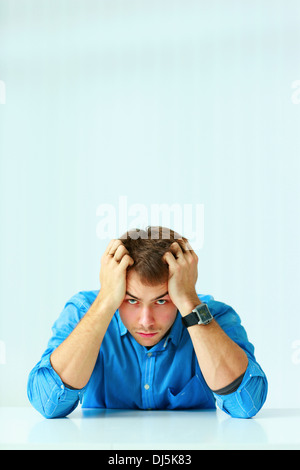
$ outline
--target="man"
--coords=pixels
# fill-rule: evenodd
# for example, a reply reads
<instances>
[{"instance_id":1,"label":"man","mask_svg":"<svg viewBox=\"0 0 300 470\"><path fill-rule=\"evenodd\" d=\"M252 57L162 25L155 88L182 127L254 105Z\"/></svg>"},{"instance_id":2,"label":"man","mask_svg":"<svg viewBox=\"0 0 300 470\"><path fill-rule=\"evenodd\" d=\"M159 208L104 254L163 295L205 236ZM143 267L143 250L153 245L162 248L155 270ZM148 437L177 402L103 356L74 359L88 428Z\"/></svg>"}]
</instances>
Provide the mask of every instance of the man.
<instances>
[{"instance_id":1,"label":"man","mask_svg":"<svg viewBox=\"0 0 300 470\"><path fill-rule=\"evenodd\" d=\"M214 300L212 296L197 295L196 290L198 258L186 239L173 231L162 227L147 227L146 231L136 229L109 243L101 259L100 280L101 290L81 292L71 298L53 327L53 335L43 356L31 372L28 381L28 396L33 406L47 418L66 416L75 409L79 401L86 407L148 409L180 409L195 408L202 409L215 408L215 401L220 408L233 417L247 418L255 415L265 402L267 391L267 381L264 373L255 360L253 348L236 312L229 306Z\"/></svg>"}]
</instances>

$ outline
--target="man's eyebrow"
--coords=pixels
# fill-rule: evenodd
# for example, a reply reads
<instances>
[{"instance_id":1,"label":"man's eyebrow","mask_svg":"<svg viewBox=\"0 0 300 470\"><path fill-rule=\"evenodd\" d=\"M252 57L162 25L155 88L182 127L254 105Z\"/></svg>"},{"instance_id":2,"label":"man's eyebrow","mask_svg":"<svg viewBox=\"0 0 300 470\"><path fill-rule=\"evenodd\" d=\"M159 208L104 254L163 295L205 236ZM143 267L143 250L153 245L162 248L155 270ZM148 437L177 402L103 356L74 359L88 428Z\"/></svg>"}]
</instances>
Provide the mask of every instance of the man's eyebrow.
<instances>
[{"instance_id":1,"label":"man's eyebrow","mask_svg":"<svg viewBox=\"0 0 300 470\"><path fill-rule=\"evenodd\" d=\"M157 300L167 295L168 295L168 290L167 292L153 299L150 300L152 301ZM126 290L126 295L127 295L137 300L142 300L137 297L131 294L127 291Z\"/></svg>"}]
</instances>

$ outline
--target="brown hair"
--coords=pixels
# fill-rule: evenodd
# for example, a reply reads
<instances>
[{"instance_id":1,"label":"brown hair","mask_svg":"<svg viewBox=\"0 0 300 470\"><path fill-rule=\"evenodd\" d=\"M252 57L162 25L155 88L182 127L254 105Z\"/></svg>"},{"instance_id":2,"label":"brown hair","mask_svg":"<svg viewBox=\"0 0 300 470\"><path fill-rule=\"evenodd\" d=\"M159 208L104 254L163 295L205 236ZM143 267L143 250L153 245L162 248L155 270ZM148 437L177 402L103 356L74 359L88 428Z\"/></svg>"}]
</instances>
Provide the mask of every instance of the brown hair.
<instances>
[{"instance_id":1,"label":"brown hair","mask_svg":"<svg viewBox=\"0 0 300 470\"><path fill-rule=\"evenodd\" d=\"M144 231L138 228L129 230L119 238L124 244L134 261L133 265L128 267L127 271L134 269L139 276L143 284L153 286L160 284L167 281L169 273L168 265L162 259L163 254L168 251L171 244L175 241L177 241L185 253L183 242L187 242L188 240L172 230L165 227L157 226L147 226Z\"/></svg>"}]
</instances>

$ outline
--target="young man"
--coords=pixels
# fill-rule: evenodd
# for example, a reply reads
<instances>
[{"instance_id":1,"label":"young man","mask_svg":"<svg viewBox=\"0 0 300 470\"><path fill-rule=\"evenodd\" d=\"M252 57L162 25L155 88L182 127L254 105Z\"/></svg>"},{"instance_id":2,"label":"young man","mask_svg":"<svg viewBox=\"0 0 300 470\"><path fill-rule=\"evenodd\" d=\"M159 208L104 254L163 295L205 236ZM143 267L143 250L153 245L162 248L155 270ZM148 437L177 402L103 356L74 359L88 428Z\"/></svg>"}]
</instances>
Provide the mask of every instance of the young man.
<instances>
[{"instance_id":1,"label":"young man","mask_svg":"<svg viewBox=\"0 0 300 470\"><path fill-rule=\"evenodd\" d=\"M195 290L198 258L190 246L187 239L168 229L160 227L148 227L146 231L138 230L128 232L118 239L111 240L101 259L100 280L101 290L80 292L70 299L53 327L53 335L43 356L31 372L28 381L28 396L33 406L47 418L66 416L75 409L79 401L86 407L148 409L215 408L215 401L223 411L234 417L246 418L254 416L263 405L267 392L267 381L264 373L255 360L253 348L236 312L229 306L214 300L212 296L198 295Z\"/></svg>"}]
</instances>

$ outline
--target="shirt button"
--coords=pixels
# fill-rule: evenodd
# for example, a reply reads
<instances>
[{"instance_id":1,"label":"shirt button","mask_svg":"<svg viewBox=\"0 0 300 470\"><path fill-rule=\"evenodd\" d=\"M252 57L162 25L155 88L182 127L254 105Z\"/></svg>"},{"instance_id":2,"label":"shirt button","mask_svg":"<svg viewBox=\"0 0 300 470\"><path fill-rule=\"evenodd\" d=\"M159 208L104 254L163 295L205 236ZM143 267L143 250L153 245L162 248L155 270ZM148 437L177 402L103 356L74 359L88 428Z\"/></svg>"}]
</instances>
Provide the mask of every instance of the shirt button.
<instances>
[{"instance_id":1,"label":"shirt button","mask_svg":"<svg viewBox=\"0 0 300 470\"><path fill-rule=\"evenodd\" d=\"M150 358L152 355L152 353L150 352L146 354L148 355L147 356Z\"/></svg>"},{"instance_id":2,"label":"shirt button","mask_svg":"<svg viewBox=\"0 0 300 470\"><path fill-rule=\"evenodd\" d=\"M149 390L150 387L149 384L145 384L144 387L146 390Z\"/></svg>"},{"instance_id":3,"label":"shirt button","mask_svg":"<svg viewBox=\"0 0 300 470\"><path fill-rule=\"evenodd\" d=\"M61 389L64 390L64 385L61 385Z\"/></svg>"}]
</instances>

